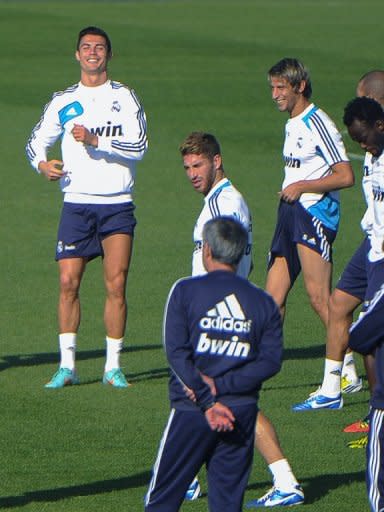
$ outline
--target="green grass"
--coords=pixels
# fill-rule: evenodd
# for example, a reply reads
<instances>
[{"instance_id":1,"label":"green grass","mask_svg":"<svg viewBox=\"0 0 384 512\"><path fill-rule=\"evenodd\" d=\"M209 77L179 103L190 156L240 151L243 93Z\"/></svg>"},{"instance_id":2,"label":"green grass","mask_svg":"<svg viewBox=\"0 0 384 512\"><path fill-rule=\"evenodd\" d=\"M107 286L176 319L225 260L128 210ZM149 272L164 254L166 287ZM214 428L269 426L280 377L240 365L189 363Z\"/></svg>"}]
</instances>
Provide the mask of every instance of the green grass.
<instances>
[{"instance_id":1,"label":"green grass","mask_svg":"<svg viewBox=\"0 0 384 512\"><path fill-rule=\"evenodd\" d=\"M226 172L247 198L254 217L255 263L252 281L264 285L266 256L274 227L278 193L282 178L281 149L285 119L272 104L265 72L283 56L298 56L310 67L314 88L314 100L332 116L341 130L343 107L354 95L356 81L367 70L383 67L381 54L382 38L379 21L384 13L383 0L179 0L43 2L0 0L0 32L2 36L0 100L2 126L0 210L2 215L2 241L0 254L2 293L1 309L0 380L2 410L0 426L0 509L27 512L83 512L125 509L130 512L140 511L161 433L168 413L166 361L161 346L162 310L172 281L190 272L192 229L202 201L185 179L177 147L191 130L202 129L214 132L222 144ZM150 149L138 172L136 195L138 227L128 289L129 319L123 366L134 385L126 391L111 390L100 385L104 359L102 312L103 302L100 262L94 261L88 268L82 288L83 316L79 337L78 368L83 386L50 392L42 387L57 367L56 304L57 298L57 269L53 259L57 222L61 205L61 194L55 185L34 174L24 156L24 144L52 92L78 81L78 66L73 56L77 31L89 24L101 25L112 37L115 57L110 66L111 76L136 88L148 115ZM281 373L265 385L260 404L276 425L284 449L306 492L305 511L361 512L368 509L364 480L365 457L363 450L348 450L344 445L351 438L341 432L344 425L366 414L368 391L348 397L342 411L297 415L290 412L291 404L302 399L322 380L325 332L311 310L300 280L290 296L285 327L285 361ZM355 160L357 186L342 193L343 220L335 247L335 280L362 237L358 227L364 208L360 187L361 161ZM271 480L264 463L257 453L246 496L247 500L266 492ZM207 511L206 498L183 506L182 511ZM347 148L356 154L360 152L346 137Z\"/></svg>"}]
</instances>

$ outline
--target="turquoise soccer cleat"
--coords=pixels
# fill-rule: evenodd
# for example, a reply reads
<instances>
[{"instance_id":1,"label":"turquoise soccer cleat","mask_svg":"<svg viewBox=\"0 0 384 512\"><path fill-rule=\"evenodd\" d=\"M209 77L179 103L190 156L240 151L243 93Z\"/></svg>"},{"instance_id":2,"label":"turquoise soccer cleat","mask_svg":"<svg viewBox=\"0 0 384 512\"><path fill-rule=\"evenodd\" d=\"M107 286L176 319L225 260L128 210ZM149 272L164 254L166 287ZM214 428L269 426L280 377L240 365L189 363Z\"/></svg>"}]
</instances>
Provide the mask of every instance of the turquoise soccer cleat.
<instances>
[{"instance_id":1,"label":"turquoise soccer cleat","mask_svg":"<svg viewBox=\"0 0 384 512\"><path fill-rule=\"evenodd\" d=\"M121 370L120 368L116 368L104 373L103 380L103 384L109 384L117 388L126 388L130 385L127 381L125 376Z\"/></svg>"},{"instance_id":2,"label":"turquoise soccer cleat","mask_svg":"<svg viewBox=\"0 0 384 512\"><path fill-rule=\"evenodd\" d=\"M59 370L55 373L51 379L44 387L50 389L55 389L62 388L65 386L79 384L79 380L77 376L75 371L67 368L59 368Z\"/></svg>"}]
</instances>

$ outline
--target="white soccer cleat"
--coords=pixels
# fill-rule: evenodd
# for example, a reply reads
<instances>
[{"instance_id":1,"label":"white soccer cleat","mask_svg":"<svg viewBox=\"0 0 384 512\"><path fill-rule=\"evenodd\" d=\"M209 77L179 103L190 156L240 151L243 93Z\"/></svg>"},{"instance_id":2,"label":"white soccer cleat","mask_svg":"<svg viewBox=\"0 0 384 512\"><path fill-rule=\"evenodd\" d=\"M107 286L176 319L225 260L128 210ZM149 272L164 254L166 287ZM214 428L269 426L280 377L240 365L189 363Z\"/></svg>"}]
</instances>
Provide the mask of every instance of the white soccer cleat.
<instances>
[{"instance_id":1,"label":"white soccer cleat","mask_svg":"<svg viewBox=\"0 0 384 512\"><path fill-rule=\"evenodd\" d=\"M360 377L355 381L348 379L347 375L343 375L342 378L341 385L341 389L342 393L355 393L361 391L363 386L362 379Z\"/></svg>"},{"instance_id":2,"label":"white soccer cleat","mask_svg":"<svg viewBox=\"0 0 384 512\"><path fill-rule=\"evenodd\" d=\"M196 476L190 485L185 495L184 499L188 501L192 501L198 499L201 495L201 490L199 482L197 477Z\"/></svg>"},{"instance_id":3,"label":"white soccer cleat","mask_svg":"<svg viewBox=\"0 0 384 512\"><path fill-rule=\"evenodd\" d=\"M279 489L273 486L265 495L258 499L251 501L246 504L246 508L259 508L281 506L290 506L299 505L304 503L304 495L303 490L300 485L296 485L291 491L286 492Z\"/></svg>"}]
</instances>

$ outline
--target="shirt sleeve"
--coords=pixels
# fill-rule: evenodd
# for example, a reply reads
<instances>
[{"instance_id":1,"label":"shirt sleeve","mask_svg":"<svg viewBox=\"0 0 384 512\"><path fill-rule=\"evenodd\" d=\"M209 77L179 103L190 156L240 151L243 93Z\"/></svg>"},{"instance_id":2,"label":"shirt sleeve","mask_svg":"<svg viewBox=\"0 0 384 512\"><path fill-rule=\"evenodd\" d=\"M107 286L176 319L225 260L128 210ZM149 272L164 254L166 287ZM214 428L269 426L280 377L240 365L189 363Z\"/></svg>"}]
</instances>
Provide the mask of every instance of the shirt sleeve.
<instances>
[{"instance_id":1,"label":"shirt sleeve","mask_svg":"<svg viewBox=\"0 0 384 512\"><path fill-rule=\"evenodd\" d=\"M262 383L277 373L281 368L282 361L283 341L281 316L277 307L273 302L269 316L266 321L259 344L257 357L253 360L246 363L239 368L234 369L215 379L216 388L218 395L227 394L245 394L253 392L261 387Z\"/></svg>"},{"instance_id":2,"label":"shirt sleeve","mask_svg":"<svg viewBox=\"0 0 384 512\"><path fill-rule=\"evenodd\" d=\"M198 405L203 408L215 400L208 385L202 379L193 359L193 347L189 340L190 336L187 317L186 308L183 302L183 296L180 284L177 282L171 290L165 309L163 329L163 341L166 354L171 369L180 382L181 386L186 386L194 391Z\"/></svg>"},{"instance_id":3,"label":"shirt sleeve","mask_svg":"<svg viewBox=\"0 0 384 512\"><path fill-rule=\"evenodd\" d=\"M31 165L39 172L38 168L39 162L47 160L47 150L53 145L63 132L63 130L59 120L59 116L53 100L45 106L42 116L33 130L26 146L26 151L27 157Z\"/></svg>"},{"instance_id":4,"label":"shirt sleeve","mask_svg":"<svg viewBox=\"0 0 384 512\"><path fill-rule=\"evenodd\" d=\"M373 204L372 179L372 163L371 165L372 155L366 152L363 169L362 188L364 195L367 207L366 211L361 221L361 227L364 232L368 234L372 231L373 219L374 219Z\"/></svg>"},{"instance_id":5,"label":"shirt sleeve","mask_svg":"<svg viewBox=\"0 0 384 512\"><path fill-rule=\"evenodd\" d=\"M321 115L316 112L310 119L311 130L315 141L317 151L322 155L324 159L330 167L341 162L347 162L349 161L341 135L333 121L325 114Z\"/></svg>"},{"instance_id":6,"label":"shirt sleeve","mask_svg":"<svg viewBox=\"0 0 384 512\"><path fill-rule=\"evenodd\" d=\"M122 135L117 135L113 138L98 136L98 146L95 150L119 156L121 158L132 160L141 160L144 156L148 148L147 129L146 115L142 106L134 91L126 89L124 97L124 117L122 120Z\"/></svg>"}]
</instances>

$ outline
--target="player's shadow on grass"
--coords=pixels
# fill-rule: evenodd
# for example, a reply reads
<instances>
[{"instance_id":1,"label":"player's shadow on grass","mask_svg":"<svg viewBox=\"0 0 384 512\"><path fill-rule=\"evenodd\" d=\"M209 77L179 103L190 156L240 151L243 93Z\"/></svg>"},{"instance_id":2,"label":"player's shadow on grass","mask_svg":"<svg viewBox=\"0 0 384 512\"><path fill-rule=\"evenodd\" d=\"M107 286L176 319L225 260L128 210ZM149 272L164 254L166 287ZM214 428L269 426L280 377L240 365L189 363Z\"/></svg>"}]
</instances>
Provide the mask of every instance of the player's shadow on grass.
<instances>
[{"instance_id":1,"label":"player's shadow on grass","mask_svg":"<svg viewBox=\"0 0 384 512\"><path fill-rule=\"evenodd\" d=\"M7 355L1 357L2 361L0 363L0 371L3 371L11 367L26 367L58 363L59 358L57 350L57 352L24 354L18 355ZM105 358L105 349L97 349L99 350L79 351L76 352L76 357L77 361L81 361L93 359ZM123 352L130 352L154 350L162 350L162 344L158 344L129 346L123 349Z\"/></svg>"},{"instance_id":2,"label":"player's shadow on grass","mask_svg":"<svg viewBox=\"0 0 384 512\"><path fill-rule=\"evenodd\" d=\"M284 360L312 359L317 358L325 358L325 343L317 345L313 345L309 347L299 348L284 348L283 357Z\"/></svg>"},{"instance_id":3,"label":"player's shadow on grass","mask_svg":"<svg viewBox=\"0 0 384 512\"><path fill-rule=\"evenodd\" d=\"M22 495L4 497L0 498L0 508L13 508L25 506L32 503L55 502L66 499L82 496L89 496L140 487L146 487L151 477L151 471L146 471L127 477L115 479L98 481L86 484L37 491L27 492Z\"/></svg>"},{"instance_id":4,"label":"player's shadow on grass","mask_svg":"<svg viewBox=\"0 0 384 512\"><path fill-rule=\"evenodd\" d=\"M150 380L168 378L170 374L170 371L168 367L153 369L137 373L130 373L130 372L126 374L128 380L130 384L133 384L141 382ZM91 385L100 383L100 378L94 379L81 380L79 385Z\"/></svg>"},{"instance_id":5,"label":"player's shadow on grass","mask_svg":"<svg viewBox=\"0 0 384 512\"><path fill-rule=\"evenodd\" d=\"M329 493L338 488L343 486L352 485L358 482L365 482L365 471L357 471L359 472L347 473L324 474L309 478L300 479L300 482L303 487L305 498L305 505L313 504L323 498ZM248 490L256 490L260 488L270 486L270 482L265 482L258 484L252 484L247 487Z\"/></svg>"}]
</instances>

